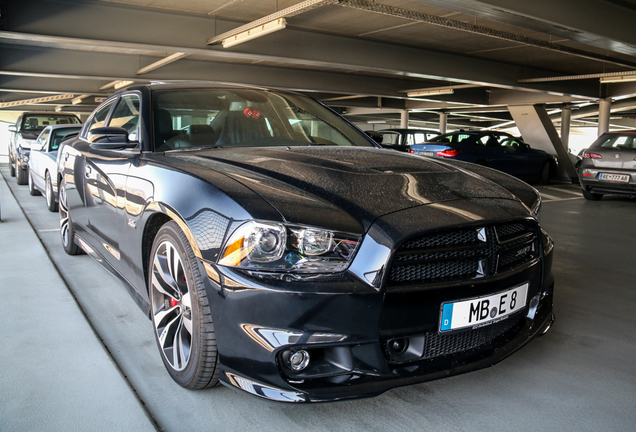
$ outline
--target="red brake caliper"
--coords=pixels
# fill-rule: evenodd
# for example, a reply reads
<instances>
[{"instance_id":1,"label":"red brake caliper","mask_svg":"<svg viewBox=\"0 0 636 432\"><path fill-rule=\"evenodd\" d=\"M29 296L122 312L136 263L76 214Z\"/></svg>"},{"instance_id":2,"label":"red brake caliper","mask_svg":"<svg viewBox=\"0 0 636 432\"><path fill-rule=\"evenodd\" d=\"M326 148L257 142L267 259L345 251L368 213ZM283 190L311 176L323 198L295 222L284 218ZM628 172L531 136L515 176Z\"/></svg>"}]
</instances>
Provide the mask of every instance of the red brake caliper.
<instances>
[{"instance_id":1,"label":"red brake caliper","mask_svg":"<svg viewBox=\"0 0 636 432\"><path fill-rule=\"evenodd\" d=\"M172 298L170 298L171 306L173 307L177 306L178 302L176 299Z\"/></svg>"}]
</instances>

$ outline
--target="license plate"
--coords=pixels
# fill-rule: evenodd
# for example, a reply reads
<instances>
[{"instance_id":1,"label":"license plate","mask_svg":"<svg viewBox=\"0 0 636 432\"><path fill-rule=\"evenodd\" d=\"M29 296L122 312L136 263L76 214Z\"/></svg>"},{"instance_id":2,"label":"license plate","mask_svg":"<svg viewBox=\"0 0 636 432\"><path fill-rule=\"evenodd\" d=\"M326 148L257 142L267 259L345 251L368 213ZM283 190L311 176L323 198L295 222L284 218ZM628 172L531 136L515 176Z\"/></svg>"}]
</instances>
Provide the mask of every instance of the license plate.
<instances>
[{"instance_id":1,"label":"license plate","mask_svg":"<svg viewBox=\"0 0 636 432\"><path fill-rule=\"evenodd\" d=\"M630 180L630 175L618 174L605 173L601 173L599 177L599 179L608 181L623 182L629 182Z\"/></svg>"},{"instance_id":2,"label":"license plate","mask_svg":"<svg viewBox=\"0 0 636 432\"><path fill-rule=\"evenodd\" d=\"M488 325L500 321L506 317L524 308L526 304L527 295L529 283L525 283L508 290L492 295L442 304L440 323L440 333L467 328L476 328Z\"/></svg>"},{"instance_id":3,"label":"license plate","mask_svg":"<svg viewBox=\"0 0 636 432\"><path fill-rule=\"evenodd\" d=\"M435 152L422 152L420 153L424 156L428 156L432 157L435 156Z\"/></svg>"}]
</instances>

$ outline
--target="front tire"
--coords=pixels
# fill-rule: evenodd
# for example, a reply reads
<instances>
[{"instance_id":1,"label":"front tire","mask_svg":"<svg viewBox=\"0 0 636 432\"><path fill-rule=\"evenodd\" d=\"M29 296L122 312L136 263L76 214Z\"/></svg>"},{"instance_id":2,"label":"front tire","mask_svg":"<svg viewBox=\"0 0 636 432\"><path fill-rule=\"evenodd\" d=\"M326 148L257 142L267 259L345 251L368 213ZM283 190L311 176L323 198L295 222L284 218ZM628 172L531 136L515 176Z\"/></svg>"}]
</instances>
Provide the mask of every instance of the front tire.
<instances>
[{"instance_id":1,"label":"front tire","mask_svg":"<svg viewBox=\"0 0 636 432\"><path fill-rule=\"evenodd\" d=\"M32 196L37 196L41 195L40 191L36 189L33 183L32 172L31 174L30 169L27 171L28 179L28 186L29 194Z\"/></svg>"},{"instance_id":2,"label":"front tire","mask_svg":"<svg viewBox=\"0 0 636 432\"><path fill-rule=\"evenodd\" d=\"M593 193L583 189L582 191L583 195L586 200L596 201L600 200L603 196L603 194Z\"/></svg>"},{"instance_id":3,"label":"front tire","mask_svg":"<svg viewBox=\"0 0 636 432\"><path fill-rule=\"evenodd\" d=\"M9 158L10 171L10 175L11 177L15 177L16 176L15 163L12 159L13 158Z\"/></svg>"},{"instance_id":4,"label":"front tire","mask_svg":"<svg viewBox=\"0 0 636 432\"><path fill-rule=\"evenodd\" d=\"M47 172L45 176L45 194L47 205L48 210L52 212L58 212L58 204L55 199L52 186L51 178L49 173Z\"/></svg>"},{"instance_id":5,"label":"front tire","mask_svg":"<svg viewBox=\"0 0 636 432\"><path fill-rule=\"evenodd\" d=\"M175 382L188 389L202 389L218 385L218 358L215 333L206 291L196 258L187 238L175 222L167 222L159 231L153 243L149 268L149 296L156 341L165 367Z\"/></svg>"},{"instance_id":6,"label":"front tire","mask_svg":"<svg viewBox=\"0 0 636 432\"><path fill-rule=\"evenodd\" d=\"M69 210L67 205L66 194L63 181L61 181L59 185L59 195L60 199L59 206L60 228L60 232L63 248L68 255L79 255L83 253L82 249L75 243L75 234Z\"/></svg>"},{"instance_id":7,"label":"front tire","mask_svg":"<svg viewBox=\"0 0 636 432\"><path fill-rule=\"evenodd\" d=\"M27 169L17 166L16 169L16 180L18 185L26 185L28 181L28 173Z\"/></svg>"}]
</instances>

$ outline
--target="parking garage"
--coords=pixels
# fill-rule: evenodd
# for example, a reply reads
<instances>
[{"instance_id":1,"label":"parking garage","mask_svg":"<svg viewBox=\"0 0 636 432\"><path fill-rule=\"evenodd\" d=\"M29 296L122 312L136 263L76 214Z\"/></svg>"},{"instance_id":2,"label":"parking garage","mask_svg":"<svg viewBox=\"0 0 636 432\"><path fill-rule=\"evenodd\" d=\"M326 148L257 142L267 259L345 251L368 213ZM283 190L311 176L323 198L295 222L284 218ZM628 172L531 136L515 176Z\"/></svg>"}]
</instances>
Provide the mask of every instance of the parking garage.
<instances>
[{"instance_id":1,"label":"parking garage","mask_svg":"<svg viewBox=\"0 0 636 432\"><path fill-rule=\"evenodd\" d=\"M116 429L163 430L277 430L298 427L308 430L383 430L402 427L417 430L530 430L559 427L568 430L633 430L634 373L630 360L635 352L630 239L634 237L632 197L607 195L600 201L584 200L570 153L578 153L604 132L633 130L636 101L634 37L630 31L636 8L631 1L550 2L442 1L235 1L183 2L36 0L27 2L7 1L0 3L0 118L2 122L0 202L2 321L8 335L2 357L4 366L1 418L8 430ZM25 110L77 114L84 122L95 108L115 91L139 84L185 81L221 82L296 91L317 99L365 131L407 128L439 131L487 130L508 132L555 157L559 167L549 186L536 186L542 197L541 226L554 238L555 323L548 333L493 367L441 380L394 389L372 399L324 404L288 405L262 400L225 386L194 392L178 387L165 372L153 340L152 325L117 279L88 256L70 257L61 249L58 215L47 210L43 197L33 196L9 174L6 128ZM248 35L252 28L267 28L263 35Z\"/></svg>"}]
</instances>

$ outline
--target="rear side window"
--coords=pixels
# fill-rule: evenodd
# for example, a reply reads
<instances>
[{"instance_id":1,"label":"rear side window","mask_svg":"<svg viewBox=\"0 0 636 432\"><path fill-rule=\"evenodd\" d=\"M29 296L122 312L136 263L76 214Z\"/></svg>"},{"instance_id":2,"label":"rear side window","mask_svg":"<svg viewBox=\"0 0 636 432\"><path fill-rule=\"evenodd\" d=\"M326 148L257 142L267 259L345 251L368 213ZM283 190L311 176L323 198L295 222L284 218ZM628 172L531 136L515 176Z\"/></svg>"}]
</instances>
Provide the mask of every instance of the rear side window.
<instances>
[{"instance_id":1,"label":"rear side window","mask_svg":"<svg viewBox=\"0 0 636 432\"><path fill-rule=\"evenodd\" d=\"M622 135L623 134L619 135L602 136L593 147L598 148L605 148L628 149L636 149L636 134L628 134Z\"/></svg>"}]
</instances>

